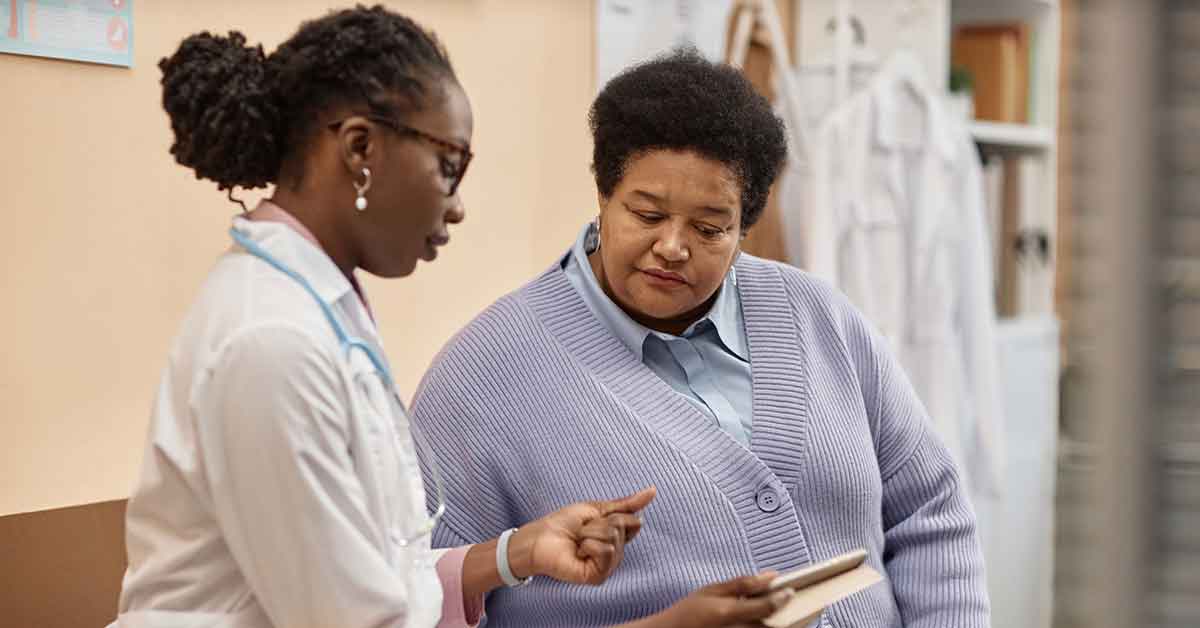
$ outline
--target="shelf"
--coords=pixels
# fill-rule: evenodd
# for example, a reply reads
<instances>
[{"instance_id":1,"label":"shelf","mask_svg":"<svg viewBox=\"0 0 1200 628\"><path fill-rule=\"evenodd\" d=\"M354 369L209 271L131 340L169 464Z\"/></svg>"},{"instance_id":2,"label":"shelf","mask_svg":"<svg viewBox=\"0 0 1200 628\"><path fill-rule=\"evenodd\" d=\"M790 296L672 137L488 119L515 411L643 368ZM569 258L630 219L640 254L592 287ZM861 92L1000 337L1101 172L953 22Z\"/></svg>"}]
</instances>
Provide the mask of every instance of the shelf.
<instances>
[{"instance_id":1,"label":"shelf","mask_svg":"<svg viewBox=\"0 0 1200 628\"><path fill-rule=\"evenodd\" d=\"M1032 9L1037 9L1058 8L1061 3L1059 0L1004 0L1004 4L1017 8ZM997 4L996 0L952 0L951 4L953 9L965 7L979 7L987 5L995 6Z\"/></svg>"},{"instance_id":2,"label":"shelf","mask_svg":"<svg viewBox=\"0 0 1200 628\"><path fill-rule=\"evenodd\" d=\"M1049 128L1019 124L975 121L968 124L972 136L977 142L989 146L1027 152L1044 152L1049 150L1053 145L1055 141L1053 130Z\"/></svg>"},{"instance_id":3,"label":"shelf","mask_svg":"<svg viewBox=\"0 0 1200 628\"><path fill-rule=\"evenodd\" d=\"M951 0L951 11L985 11L990 10L995 11L1006 11L1010 13L1029 13L1051 9L1060 9L1061 2L1056 0Z\"/></svg>"},{"instance_id":4,"label":"shelf","mask_svg":"<svg viewBox=\"0 0 1200 628\"><path fill-rule=\"evenodd\" d=\"M1057 13L1060 9L1058 0L953 0L951 10L953 24L966 24L984 22L1011 21L1035 21L1052 13Z\"/></svg>"}]
</instances>

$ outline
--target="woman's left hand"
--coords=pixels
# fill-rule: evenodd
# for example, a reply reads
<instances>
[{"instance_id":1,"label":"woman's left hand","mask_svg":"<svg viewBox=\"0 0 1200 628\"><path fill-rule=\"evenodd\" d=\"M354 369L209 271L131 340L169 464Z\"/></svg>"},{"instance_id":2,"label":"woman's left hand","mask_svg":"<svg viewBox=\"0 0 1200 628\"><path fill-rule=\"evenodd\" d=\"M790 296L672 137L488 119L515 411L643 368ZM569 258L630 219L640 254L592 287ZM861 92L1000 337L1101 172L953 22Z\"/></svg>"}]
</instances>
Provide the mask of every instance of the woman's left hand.
<instances>
[{"instance_id":1,"label":"woman's left hand","mask_svg":"<svg viewBox=\"0 0 1200 628\"><path fill-rule=\"evenodd\" d=\"M650 487L633 495L615 500L575 503L523 526L511 537L509 548L509 559L515 576L540 575L571 583L597 585L605 581L622 561L625 544L633 540L641 528L641 519L636 515L655 498L656 488Z\"/></svg>"}]
</instances>

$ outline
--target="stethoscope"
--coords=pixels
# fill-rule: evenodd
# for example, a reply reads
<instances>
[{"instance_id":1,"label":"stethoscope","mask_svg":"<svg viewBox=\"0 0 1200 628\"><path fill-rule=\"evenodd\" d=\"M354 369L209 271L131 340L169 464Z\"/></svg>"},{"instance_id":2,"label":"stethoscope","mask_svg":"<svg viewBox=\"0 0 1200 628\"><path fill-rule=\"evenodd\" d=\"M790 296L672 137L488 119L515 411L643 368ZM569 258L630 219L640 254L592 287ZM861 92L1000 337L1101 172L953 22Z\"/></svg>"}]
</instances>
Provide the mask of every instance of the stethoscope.
<instances>
[{"instance_id":1,"label":"stethoscope","mask_svg":"<svg viewBox=\"0 0 1200 628\"><path fill-rule=\"evenodd\" d=\"M236 228L230 228L230 234L235 243L248 252L295 281L303 287L320 307L336 336L348 359L355 350L361 351L370 361L377 375L391 396L396 397L394 380L387 362L373 346L363 339L350 335L338 319L333 310L319 295L308 280L276 258ZM411 536L397 539L397 544L406 547L415 543L432 532L446 510L443 483L439 465L427 442L423 442L435 488L437 506L424 524ZM414 429L409 429L415 440L418 432Z\"/></svg>"}]
</instances>

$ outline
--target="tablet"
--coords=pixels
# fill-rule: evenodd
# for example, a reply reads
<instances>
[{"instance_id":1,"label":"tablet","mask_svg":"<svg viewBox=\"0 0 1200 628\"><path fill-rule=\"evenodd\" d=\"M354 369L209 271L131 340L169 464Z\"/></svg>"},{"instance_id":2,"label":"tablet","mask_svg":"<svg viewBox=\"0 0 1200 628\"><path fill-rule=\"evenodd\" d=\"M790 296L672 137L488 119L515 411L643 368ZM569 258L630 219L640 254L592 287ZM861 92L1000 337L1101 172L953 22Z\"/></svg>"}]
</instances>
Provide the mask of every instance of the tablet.
<instances>
[{"instance_id":1,"label":"tablet","mask_svg":"<svg viewBox=\"0 0 1200 628\"><path fill-rule=\"evenodd\" d=\"M777 577L769 585L768 594L785 589L800 589L842 574L858 567L865 561L868 553L864 550L860 549Z\"/></svg>"}]
</instances>

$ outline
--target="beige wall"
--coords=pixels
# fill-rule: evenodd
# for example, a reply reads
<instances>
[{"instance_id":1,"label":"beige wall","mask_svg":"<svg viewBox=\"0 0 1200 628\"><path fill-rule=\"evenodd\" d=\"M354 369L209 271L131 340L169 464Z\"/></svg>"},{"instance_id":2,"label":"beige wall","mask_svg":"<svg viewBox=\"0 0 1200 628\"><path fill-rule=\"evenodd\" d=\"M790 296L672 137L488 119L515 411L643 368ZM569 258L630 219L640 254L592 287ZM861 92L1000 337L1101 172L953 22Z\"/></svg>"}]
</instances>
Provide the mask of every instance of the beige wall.
<instances>
[{"instance_id":1,"label":"beige wall","mask_svg":"<svg viewBox=\"0 0 1200 628\"><path fill-rule=\"evenodd\" d=\"M132 70L0 54L0 262L0 330L0 515L126 497L136 473L150 404L171 337L208 267L227 244L225 228L234 209L210 183L197 181L168 156L169 128L159 105L157 61L193 31L238 28L270 49L293 31L300 21L341 5L322 1L146 0L135 3L135 66ZM587 0L428 0L388 3L437 31L446 43L475 107L477 158L462 188L469 216L439 260L407 280L368 283L402 390L409 395L432 356L450 335L489 302L544 268L595 210L585 112L592 93L592 3Z\"/></svg>"}]
</instances>

